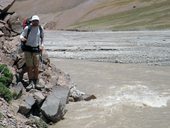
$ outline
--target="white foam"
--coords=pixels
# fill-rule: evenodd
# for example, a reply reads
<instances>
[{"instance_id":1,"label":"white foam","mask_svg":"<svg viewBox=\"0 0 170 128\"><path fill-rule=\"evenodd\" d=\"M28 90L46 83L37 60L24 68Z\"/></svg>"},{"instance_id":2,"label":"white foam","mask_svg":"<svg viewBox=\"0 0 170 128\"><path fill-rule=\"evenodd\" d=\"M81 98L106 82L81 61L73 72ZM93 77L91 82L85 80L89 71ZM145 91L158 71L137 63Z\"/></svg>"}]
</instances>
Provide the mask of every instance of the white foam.
<instances>
[{"instance_id":1,"label":"white foam","mask_svg":"<svg viewBox=\"0 0 170 128\"><path fill-rule=\"evenodd\" d=\"M170 101L170 96L164 96L160 94L157 92L150 90L147 86L141 85L132 86L128 85L126 85L116 90L113 95L105 97L106 98L99 99L95 101L97 103L94 105L98 106L99 104L102 105L104 106L102 107L110 107L116 104L122 104L140 106L147 106L159 108L162 107L166 107L168 102L169 99Z\"/></svg>"}]
</instances>

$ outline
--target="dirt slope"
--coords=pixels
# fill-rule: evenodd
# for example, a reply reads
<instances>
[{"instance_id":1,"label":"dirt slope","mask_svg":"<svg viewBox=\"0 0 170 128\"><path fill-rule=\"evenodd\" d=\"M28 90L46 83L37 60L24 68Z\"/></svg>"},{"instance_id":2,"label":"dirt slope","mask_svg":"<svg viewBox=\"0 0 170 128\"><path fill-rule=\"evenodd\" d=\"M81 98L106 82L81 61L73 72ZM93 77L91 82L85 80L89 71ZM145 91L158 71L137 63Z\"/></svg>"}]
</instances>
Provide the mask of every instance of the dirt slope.
<instances>
[{"instance_id":1,"label":"dirt slope","mask_svg":"<svg viewBox=\"0 0 170 128\"><path fill-rule=\"evenodd\" d=\"M17 0L12 9L18 13L23 17L30 16L34 14L40 14L42 24L51 29L62 29L69 28L86 29L90 29L94 30L99 29L119 30L148 29L155 29L170 28L170 24L167 22L170 18L170 5L169 7L170 1L168 0L118 0L61 0L49 0L51 1L43 0Z\"/></svg>"}]
</instances>

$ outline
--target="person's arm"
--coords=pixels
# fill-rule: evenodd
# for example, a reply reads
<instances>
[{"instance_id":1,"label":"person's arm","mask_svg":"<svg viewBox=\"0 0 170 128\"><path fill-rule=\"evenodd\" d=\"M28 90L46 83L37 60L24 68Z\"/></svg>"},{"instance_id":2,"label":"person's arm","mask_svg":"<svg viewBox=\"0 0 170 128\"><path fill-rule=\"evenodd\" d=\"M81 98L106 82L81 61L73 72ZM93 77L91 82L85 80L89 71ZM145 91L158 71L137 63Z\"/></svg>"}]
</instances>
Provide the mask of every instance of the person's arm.
<instances>
[{"instance_id":1,"label":"person's arm","mask_svg":"<svg viewBox=\"0 0 170 128\"><path fill-rule=\"evenodd\" d=\"M44 30L42 26L41 29L42 27L41 39L41 43L43 46L44 40Z\"/></svg>"},{"instance_id":2,"label":"person's arm","mask_svg":"<svg viewBox=\"0 0 170 128\"><path fill-rule=\"evenodd\" d=\"M28 26L26 27L25 28L21 34L20 37L21 42L26 42L27 39L26 39L28 28Z\"/></svg>"},{"instance_id":3,"label":"person's arm","mask_svg":"<svg viewBox=\"0 0 170 128\"><path fill-rule=\"evenodd\" d=\"M42 52L44 48L44 31L43 27L41 27L42 30L41 35L41 41L40 44L41 42L40 48Z\"/></svg>"}]
</instances>

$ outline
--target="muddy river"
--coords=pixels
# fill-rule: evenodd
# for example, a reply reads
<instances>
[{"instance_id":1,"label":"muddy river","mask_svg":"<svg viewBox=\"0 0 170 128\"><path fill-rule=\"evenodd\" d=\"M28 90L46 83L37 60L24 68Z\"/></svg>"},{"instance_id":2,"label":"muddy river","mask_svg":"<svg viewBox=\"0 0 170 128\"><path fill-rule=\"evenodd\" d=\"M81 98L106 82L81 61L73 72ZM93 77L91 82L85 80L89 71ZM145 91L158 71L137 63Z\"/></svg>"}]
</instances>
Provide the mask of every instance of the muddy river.
<instances>
[{"instance_id":1,"label":"muddy river","mask_svg":"<svg viewBox=\"0 0 170 128\"><path fill-rule=\"evenodd\" d=\"M68 111L65 116L65 119L59 122L55 126L51 126L51 128L73 128L77 127L86 128L170 128L170 49L170 31L151 31L129 32L56 32L52 31L46 33L46 38L45 45L52 62L55 63L56 67L71 75L72 81L76 84L78 89L86 93L92 94L96 95L97 99L87 102L68 103L67 107Z\"/></svg>"}]
</instances>

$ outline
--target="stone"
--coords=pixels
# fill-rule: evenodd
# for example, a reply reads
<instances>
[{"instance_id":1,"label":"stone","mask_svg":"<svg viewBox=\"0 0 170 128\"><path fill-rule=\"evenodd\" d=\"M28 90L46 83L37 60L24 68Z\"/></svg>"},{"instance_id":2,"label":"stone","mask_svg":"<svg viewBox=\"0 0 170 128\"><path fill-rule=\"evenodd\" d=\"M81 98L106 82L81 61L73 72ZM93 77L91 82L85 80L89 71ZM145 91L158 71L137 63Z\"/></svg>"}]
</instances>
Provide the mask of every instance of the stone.
<instances>
[{"instance_id":1,"label":"stone","mask_svg":"<svg viewBox=\"0 0 170 128\"><path fill-rule=\"evenodd\" d=\"M12 5L14 4L15 0L0 0L0 10L1 14L7 12ZM0 16L1 16L1 15L0 14Z\"/></svg>"},{"instance_id":2,"label":"stone","mask_svg":"<svg viewBox=\"0 0 170 128\"><path fill-rule=\"evenodd\" d=\"M4 36L10 37L11 36L11 32L10 28L6 25L5 24L2 28L2 25L0 30L4 33Z\"/></svg>"},{"instance_id":3,"label":"stone","mask_svg":"<svg viewBox=\"0 0 170 128\"><path fill-rule=\"evenodd\" d=\"M89 101L93 99L96 99L96 96L88 94L85 93L78 90L74 84L70 89L70 99L69 100L73 102L74 101L75 102L84 100L85 101Z\"/></svg>"},{"instance_id":4,"label":"stone","mask_svg":"<svg viewBox=\"0 0 170 128\"><path fill-rule=\"evenodd\" d=\"M4 21L7 22L8 22L9 18L10 20L11 15L9 14L5 17Z\"/></svg>"},{"instance_id":5,"label":"stone","mask_svg":"<svg viewBox=\"0 0 170 128\"><path fill-rule=\"evenodd\" d=\"M22 28L22 24L20 20L18 15L15 13L12 15L11 15L7 22L12 31L13 32L19 34L21 33L23 29Z\"/></svg>"},{"instance_id":6,"label":"stone","mask_svg":"<svg viewBox=\"0 0 170 128\"><path fill-rule=\"evenodd\" d=\"M23 100L19 106L19 112L24 115L27 115L30 111L31 110L33 105L35 104L35 98L34 100L33 96L26 96Z\"/></svg>"},{"instance_id":7,"label":"stone","mask_svg":"<svg viewBox=\"0 0 170 128\"><path fill-rule=\"evenodd\" d=\"M43 92L37 91L39 92L35 92L33 97L36 99L36 103L39 105L43 102L45 98L43 94L41 93Z\"/></svg>"},{"instance_id":8,"label":"stone","mask_svg":"<svg viewBox=\"0 0 170 128\"><path fill-rule=\"evenodd\" d=\"M45 86L45 84L44 80L40 78L39 80L39 84L42 86Z\"/></svg>"},{"instance_id":9,"label":"stone","mask_svg":"<svg viewBox=\"0 0 170 128\"><path fill-rule=\"evenodd\" d=\"M83 95L83 99L86 101L88 101L96 99L96 96L94 95L89 95L85 94L87 95Z\"/></svg>"},{"instance_id":10,"label":"stone","mask_svg":"<svg viewBox=\"0 0 170 128\"><path fill-rule=\"evenodd\" d=\"M73 97L69 97L69 101L71 102L75 102L74 98Z\"/></svg>"},{"instance_id":11,"label":"stone","mask_svg":"<svg viewBox=\"0 0 170 128\"><path fill-rule=\"evenodd\" d=\"M2 20L1 20L0 19L0 24L4 24L5 26L6 22Z\"/></svg>"},{"instance_id":12,"label":"stone","mask_svg":"<svg viewBox=\"0 0 170 128\"><path fill-rule=\"evenodd\" d=\"M0 33L0 37L4 36L4 34L1 30Z\"/></svg>"},{"instance_id":13,"label":"stone","mask_svg":"<svg viewBox=\"0 0 170 128\"><path fill-rule=\"evenodd\" d=\"M85 95L85 93L80 91L75 87L77 86L72 86L70 89L70 97L73 97L74 99L74 101L79 101L83 100L83 95Z\"/></svg>"},{"instance_id":14,"label":"stone","mask_svg":"<svg viewBox=\"0 0 170 128\"><path fill-rule=\"evenodd\" d=\"M47 84L45 84L45 89L47 90L51 90L52 89L54 85L52 84L51 83L51 82Z\"/></svg>"},{"instance_id":15,"label":"stone","mask_svg":"<svg viewBox=\"0 0 170 128\"><path fill-rule=\"evenodd\" d=\"M8 118L12 118L13 116L9 113L7 113Z\"/></svg>"},{"instance_id":16,"label":"stone","mask_svg":"<svg viewBox=\"0 0 170 128\"><path fill-rule=\"evenodd\" d=\"M42 58L43 64L48 65L50 64L50 60L46 51L44 51L42 55Z\"/></svg>"},{"instance_id":17,"label":"stone","mask_svg":"<svg viewBox=\"0 0 170 128\"><path fill-rule=\"evenodd\" d=\"M65 107L67 102L68 102L69 93L69 89L65 87L56 86L52 89L53 91L51 93L46 99L43 104L41 108L42 112L42 113L47 120L54 122L56 122L62 119L63 119L64 115L65 115L66 111Z\"/></svg>"},{"instance_id":18,"label":"stone","mask_svg":"<svg viewBox=\"0 0 170 128\"><path fill-rule=\"evenodd\" d=\"M66 74L63 73L59 75L57 83L58 86L63 86L64 87L71 88L72 84L70 78L71 77L67 74Z\"/></svg>"},{"instance_id":19,"label":"stone","mask_svg":"<svg viewBox=\"0 0 170 128\"><path fill-rule=\"evenodd\" d=\"M11 102L11 107L15 115L17 115L17 114L19 110L19 105L20 103L16 100Z\"/></svg>"},{"instance_id":20,"label":"stone","mask_svg":"<svg viewBox=\"0 0 170 128\"><path fill-rule=\"evenodd\" d=\"M57 85L58 83L58 78L60 78L56 75L54 75L56 76L52 75L50 81L51 84L53 85Z\"/></svg>"},{"instance_id":21,"label":"stone","mask_svg":"<svg viewBox=\"0 0 170 128\"><path fill-rule=\"evenodd\" d=\"M17 85L11 86L10 87L11 92L14 94L15 94L14 97L14 99L18 99L22 94L24 87L22 83L20 81Z\"/></svg>"},{"instance_id":22,"label":"stone","mask_svg":"<svg viewBox=\"0 0 170 128\"><path fill-rule=\"evenodd\" d=\"M18 55L15 60L14 65L16 65L17 68L20 69L23 67L24 67L25 63L24 54L20 54L22 55Z\"/></svg>"}]
</instances>

